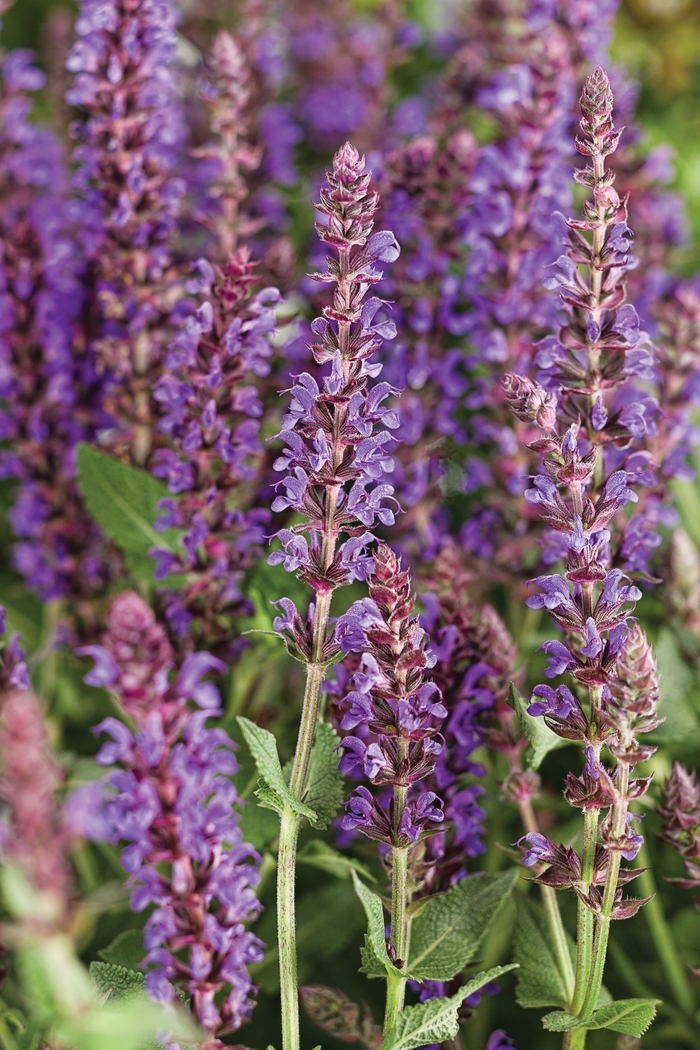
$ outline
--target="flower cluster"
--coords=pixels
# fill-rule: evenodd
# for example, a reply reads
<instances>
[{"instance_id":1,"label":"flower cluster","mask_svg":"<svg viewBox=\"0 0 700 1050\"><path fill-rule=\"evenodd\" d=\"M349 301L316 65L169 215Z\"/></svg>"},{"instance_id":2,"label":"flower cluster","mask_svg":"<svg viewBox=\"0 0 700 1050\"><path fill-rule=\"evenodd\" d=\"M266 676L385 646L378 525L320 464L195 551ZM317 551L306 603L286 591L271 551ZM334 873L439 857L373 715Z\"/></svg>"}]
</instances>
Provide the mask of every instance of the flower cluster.
<instances>
[{"instance_id":1,"label":"flower cluster","mask_svg":"<svg viewBox=\"0 0 700 1050\"><path fill-rule=\"evenodd\" d=\"M637 739L659 726L657 668L646 636L638 625L628 626L632 605L642 595L611 562L623 524L616 523L624 506L638 497L630 485L635 472L619 468L617 453L606 454L610 448L629 448L640 413L634 410L627 416L609 400L625 377L649 367L649 354L635 342L636 314L624 302L624 279L630 235L625 222L625 205L613 190L613 176L605 170L605 158L615 150L619 136L612 122L612 95L606 74L598 67L587 77L581 99L582 117L577 149L592 162L574 177L593 191L593 201L584 203L584 220L569 220L571 248L559 261L560 284L567 320L538 363L567 384L555 394L534 381L510 373L504 380L504 396L518 419L534 427L538 437L529 446L543 457L544 473L537 475L526 495L556 536L559 555L565 559L564 573L536 577L539 592L528 599L529 608L547 610L567 639L544 642L550 679L567 672L588 691L587 709L567 685L535 687L528 711L565 739L579 741L586 749L582 775L568 774L565 795L570 805L583 809L585 826L582 856L532 830L523 838L525 865L546 864L536 879L553 888L573 887L583 908L579 930L579 962L572 1011L587 1017L595 1005L602 977L610 920L632 916L645 901L622 897L624 884L639 873L620 869L621 859L634 860L643 841L629 803L646 792L650 779L631 775L656 750ZM598 916L595 941L586 910ZM613 770L602 762L603 746L614 760ZM608 811L598 828L600 811Z\"/></svg>"},{"instance_id":2,"label":"flower cluster","mask_svg":"<svg viewBox=\"0 0 700 1050\"><path fill-rule=\"evenodd\" d=\"M344 651L361 653L360 667L351 680L352 689L343 700L341 729L354 731L340 740L344 752L340 764L341 773L359 769L371 784L405 789L414 788L432 774L443 746L438 732L447 714L436 683L425 679L425 671L435 664L435 657L427 648L427 636L419 624L408 571L401 571L400 561L387 545L381 543L374 554L374 568L367 578L369 598L358 601L336 623L336 639ZM388 812L366 787L360 786L350 798L340 825L346 830L357 829L369 837L400 848L416 843L426 832L440 831L443 819L442 802L433 791L411 792L409 798L397 812L396 799Z\"/></svg>"},{"instance_id":3,"label":"flower cluster","mask_svg":"<svg viewBox=\"0 0 700 1050\"><path fill-rule=\"evenodd\" d=\"M375 521L391 526L395 517L392 486L378 481L391 467L392 430L399 424L395 413L383 404L394 389L387 383L368 384L381 370L381 365L370 361L384 340L395 337L395 324L382 318L383 301L366 293L382 278L381 264L396 260L400 251L392 232L371 233L378 201L363 159L349 143L337 151L317 208L326 221L315 224L321 240L338 251L338 261L328 259L328 272L314 275L319 282L336 284L333 302L311 326L315 341L309 346L318 365L330 362L330 372L319 382L309 373L301 373L291 390L291 404L283 419L281 435L286 447L275 463L276 470L287 474L278 485L283 489L271 506L275 512L290 510L302 515L305 522L277 532L283 551L274 552L267 561L282 564L312 586L316 593L328 597L337 586L366 576L368 565L367 547ZM346 533L350 538L337 547L339 534Z\"/></svg>"},{"instance_id":4,"label":"flower cluster","mask_svg":"<svg viewBox=\"0 0 700 1050\"><path fill-rule=\"evenodd\" d=\"M66 99L88 115L86 121L72 126L79 143L73 153L78 166L74 183L82 198L74 205L91 271L96 316L89 335L99 368L109 382L104 404L112 418L113 440L119 448L127 447L134 462L144 464L150 452L153 409L150 389L162 355L164 331L170 308L168 293L171 248L185 183L175 175L175 148L182 136L172 68L176 43L176 14L170 0L108 0L82 0L76 24L77 39L68 58L68 69L77 75Z\"/></svg>"},{"instance_id":5,"label":"flower cluster","mask_svg":"<svg viewBox=\"0 0 700 1050\"><path fill-rule=\"evenodd\" d=\"M211 646L231 637L230 617L245 611L239 585L244 571L259 558L268 511L261 508L245 508L245 489L255 477L261 450L259 430L262 409L254 381L268 373L272 348L268 339L276 326L274 309L280 294L271 287L252 295L251 288L257 277L247 248L240 247L219 267L202 258L186 288L200 298L182 303L187 313L166 357L164 371L153 392L162 412L158 428L170 438L171 448L157 450L153 456L153 474L166 479L171 492L181 499L163 501L159 529L175 525L184 530L184 554L156 548L153 553L158 561L156 580L172 574L185 574L187 583L179 592L165 592L166 613L176 635L183 637L190 627Z\"/></svg>"},{"instance_id":6,"label":"flower cluster","mask_svg":"<svg viewBox=\"0 0 700 1050\"><path fill-rule=\"evenodd\" d=\"M687 873L687 879L671 880L686 888L693 889L700 885L700 787L695 773L690 773L677 761L663 789L662 804L658 810L663 822L662 838L677 850L684 861ZM696 903L700 905L700 900L696 899Z\"/></svg>"},{"instance_id":7,"label":"flower cluster","mask_svg":"<svg viewBox=\"0 0 700 1050\"><path fill-rule=\"evenodd\" d=\"M75 483L74 449L79 440L92 438L100 415L93 406L97 390L90 354L75 344L82 297L80 282L81 259L66 217L68 180L62 148L50 132L35 127L27 120L31 107L29 94L44 85L44 75L31 64L32 55L21 49L3 57L2 74L0 153L2 174L0 185L0 330L0 438L13 444L0 453L0 476L16 478L20 487L9 517L15 537L14 560L16 568L44 601L70 594L89 594L99 590L115 571L114 558L96 526L82 506Z\"/></svg>"},{"instance_id":8,"label":"flower cluster","mask_svg":"<svg viewBox=\"0 0 700 1050\"><path fill-rule=\"evenodd\" d=\"M258 881L257 854L242 838L234 806L239 802L231 777L237 768L231 740L222 728L207 729L207 720L221 715L219 693L213 684L201 680L208 671L224 672L226 665L206 652L186 655L173 681L168 677L175 660L172 646L149 606L136 593L127 591L113 601L101 643L77 651L95 658L95 666L85 679L88 684L108 687L136 732L114 717L105 718L95 730L112 738L98 752L98 764L115 767L98 786L98 796L88 788L82 800L83 825L91 836L126 843L121 858L132 888L132 908L137 911L156 905L145 925L146 964L153 964L145 979L150 997L168 1004L176 998L174 985L190 993L192 1014L209 1035L207 1050L223 1047L222 1036L237 1029L250 1015L252 985L246 966L262 958L260 941L243 927L261 911L254 889Z\"/></svg>"}]
</instances>

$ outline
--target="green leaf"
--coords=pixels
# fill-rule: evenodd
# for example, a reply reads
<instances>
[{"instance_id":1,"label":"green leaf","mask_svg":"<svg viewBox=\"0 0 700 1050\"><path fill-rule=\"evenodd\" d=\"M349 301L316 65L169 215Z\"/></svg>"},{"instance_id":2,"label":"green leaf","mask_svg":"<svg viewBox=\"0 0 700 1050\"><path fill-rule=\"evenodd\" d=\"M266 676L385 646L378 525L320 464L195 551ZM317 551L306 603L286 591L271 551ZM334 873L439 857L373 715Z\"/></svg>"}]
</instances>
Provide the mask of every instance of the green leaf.
<instances>
[{"instance_id":1,"label":"green leaf","mask_svg":"<svg viewBox=\"0 0 700 1050\"><path fill-rule=\"evenodd\" d=\"M328 723L319 722L316 728L316 733L311 757L308 789L305 800L306 804L316 813L316 819L310 822L316 829L325 829L336 814L342 804L344 795L344 779L338 768L339 758L336 749L340 742L339 736Z\"/></svg>"},{"instance_id":2,"label":"green leaf","mask_svg":"<svg viewBox=\"0 0 700 1050\"><path fill-rule=\"evenodd\" d=\"M256 793L261 805L281 813L287 805L296 813L307 818L313 823L316 819L316 814L313 809L294 797L289 790L283 774L278 754L276 741L273 734L245 718L239 715L236 720L240 726L248 746L252 754L262 781Z\"/></svg>"},{"instance_id":3,"label":"green leaf","mask_svg":"<svg viewBox=\"0 0 700 1050\"><path fill-rule=\"evenodd\" d=\"M108 1000L122 1000L129 999L137 995L145 995L145 974L116 964L107 962L91 962L89 969L90 977L101 994L106 996Z\"/></svg>"},{"instance_id":4,"label":"green leaf","mask_svg":"<svg viewBox=\"0 0 700 1050\"><path fill-rule=\"evenodd\" d=\"M686 699L694 683L693 674L678 648L678 644L670 630L665 629L660 632L654 646L654 653L657 659L659 675L659 691L660 695L659 714L666 720L650 737L655 741L681 741L689 747L700 742L700 728L696 717L689 707Z\"/></svg>"},{"instance_id":5,"label":"green leaf","mask_svg":"<svg viewBox=\"0 0 700 1050\"><path fill-rule=\"evenodd\" d=\"M368 880L376 881L370 870L354 858L340 853L323 841L318 839L313 839L307 843L297 855L297 862L320 869L341 879L349 878L353 869Z\"/></svg>"},{"instance_id":6,"label":"green leaf","mask_svg":"<svg viewBox=\"0 0 700 1050\"><path fill-rule=\"evenodd\" d=\"M98 951L98 956L105 962L130 970L140 972L139 968L146 954L142 930L133 929L121 932L110 945Z\"/></svg>"},{"instance_id":7,"label":"green leaf","mask_svg":"<svg viewBox=\"0 0 700 1050\"><path fill-rule=\"evenodd\" d=\"M152 580L155 564L148 551L155 547L177 552L179 533L172 528L159 533L154 527L159 514L157 507L159 501L170 496L167 486L146 471L121 462L85 443L79 443L77 454L78 480L88 510L124 554L130 572L138 579ZM171 581L180 582L179 577L170 577L165 583Z\"/></svg>"},{"instance_id":8,"label":"green leaf","mask_svg":"<svg viewBox=\"0 0 700 1050\"><path fill-rule=\"evenodd\" d=\"M524 732L531 746L529 764L534 770L538 769L547 754L570 743L571 742L560 737L547 726L543 717L532 717L527 710L527 705L511 681L509 693L509 704L517 712Z\"/></svg>"},{"instance_id":9,"label":"green leaf","mask_svg":"<svg viewBox=\"0 0 700 1050\"><path fill-rule=\"evenodd\" d=\"M365 942L365 948L362 954L362 971L371 975L384 975L389 972L403 978L413 977L407 969L400 969L392 964L386 948L384 911L381 898L366 887L353 870L352 878L355 891L362 904L367 918L368 926Z\"/></svg>"},{"instance_id":10,"label":"green leaf","mask_svg":"<svg viewBox=\"0 0 700 1050\"><path fill-rule=\"evenodd\" d=\"M56 1035L61 1046L68 1046L73 1050L148 1050L157 1050L162 1044L157 1037L165 1030L170 1040L177 1041L183 1050L201 1042L199 1034L191 1020L181 1010L165 1012L143 995L108 1003L77 1017L66 1018L56 1025Z\"/></svg>"},{"instance_id":11,"label":"green leaf","mask_svg":"<svg viewBox=\"0 0 700 1050\"><path fill-rule=\"evenodd\" d=\"M656 1008L660 1000L652 999L630 999L612 1002L597 1009L587 1021L582 1021L567 1012L556 1012L544 1016L542 1020L544 1028L550 1031L561 1032L579 1029L591 1030L606 1029L640 1038L651 1024L656 1014Z\"/></svg>"},{"instance_id":12,"label":"green leaf","mask_svg":"<svg viewBox=\"0 0 700 1050\"><path fill-rule=\"evenodd\" d=\"M447 892L430 899L413 920L411 926L411 945L408 966L412 976L418 980L449 980L475 958L479 946L511 892L519 873L516 868L491 875L475 876L463 880Z\"/></svg>"},{"instance_id":13,"label":"green leaf","mask_svg":"<svg viewBox=\"0 0 700 1050\"><path fill-rule=\"evenodd\" d=\"M433 999L413 1007L406 1007L401 1011L395 1028L386 1035L379 1050L413 1050L417 1047L433 1043L442 1043L455 1037L459 1028L458 1011L464 999L503 974L515 968L515 963L507 966L499 966L478 974L473 978L453 996L448 998Z\"/></svg>"},{"instance_id":14,"label":"green leaf","mask_svg":"<svg viewBox=\"0 0 700 1050\"><path fill-rule=\"evenodd\" d=\"M517 977L516 999L520 1006L527 1008L553 1006L566 1007L566 992L554 955L550 947L551 940L543 905L518 894L516 898L517 914L514 942L514 957L520 968ZM572 942L569 946L573 960L576 951Z\"/></svg>"}]
</instances>

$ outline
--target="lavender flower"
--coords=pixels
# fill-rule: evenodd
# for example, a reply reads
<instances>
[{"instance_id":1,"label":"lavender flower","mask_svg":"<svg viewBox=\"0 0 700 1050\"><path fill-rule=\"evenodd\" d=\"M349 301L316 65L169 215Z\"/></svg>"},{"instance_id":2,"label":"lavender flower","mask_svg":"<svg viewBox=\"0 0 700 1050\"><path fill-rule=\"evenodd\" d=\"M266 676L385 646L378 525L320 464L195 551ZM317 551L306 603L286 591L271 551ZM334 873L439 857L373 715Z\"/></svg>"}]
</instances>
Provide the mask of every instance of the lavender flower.
<instances>
[{"instance_id":1,"label":"lavender flower","mask_svg":"<svg viewBox=\"0 0 700 1050\"><path fill-rule=\"evenodd\" d=\"M181 136L172 70L176 40L176 14L169 0L140 0L132 5L119 0L82 0L76 24L77 39L66 62L75 79L66 99L87 114L86 123L73 126L80 143L73 154L79 166L74 184L83 198L74 211L83 231L84 247L90 263L98 319L90 337L100 370L110 383L105 405L111 416L115 447L127 447L135 463L145 464L150 452L153 409L149 393L162 358L164 325L169 313L168 293L171 247L184 184L174 173L174 149Z\"/></svg>"},{"instance_id":2,"label":"lavender flower","mask_svg":"<svg viewBox=\"0 0 700 1050\"><path fill-rule=\"evenodd\" d=\"M115 573L115 558L97 527L83 509L75 482L74 452L77 442L92 437L100 418L93 405L97 391L90 353L75 352L82 295L79 281L82 262L67 221L67 175L62 148L49 131L35 127L27 120L30 108L29 93L41 87L45 76L31 65L31 53L20 50L3 57L2 111L0 209L0 313L0 438L13 444L0 453L0 476L16 478L20 486L9 518L17 542L13 550L14 565L44 601L69 595L78 596L98 590Z\"/></svg>"},{"instance_id":3,"label":"lavender flower","mask_svg":"<svg viewBox=\"0 0 700 1050\"><path fill-rule=\"evenodd\" d=\"M229 653L234 616L249 612L239 588L244 572L258 559L269 512L261 508L246 508L241 495L255 478L260 459L259 420L263 413L256 388L250 381L269 372L270 336L276 325L274 309L280 298L276 289L268 288L253 295L250 289L256 278L248 249L241 247L220 267L201 259L187 288L199 296L199 307L191 300L182 304L186 316L165 360L165 370L153 393L161 409L160 430L169 436L172 448L157 450L153 456L153 474L167 480L170 491L180 499L163 501L159 529L175 524L185 530L183 555L157 549L152 552L157 559L156 580L175 572L187 576L181 591L164 593L166 613L176 635L183 638L189 630Z\"/></svg>"},{"instance_id":4,"label":"lavender flower","mask_svg":"<svg viewBox=\"0 0 700 1050\"><path fill-rule=\"evenodd\" d=\"M234 808L239 801L230 778L237 768L231 740L223 729L207 729L207 719L221 715L219 691L202 677L210 670L224 672L225 664L204 651L185 656L173 680L168 679L175 657L164 630L144 601L133 592L125 592L112 602L101 644L77 650L97 661L85 681L109 688L122 710L135 727L135 733L115 718L107 717L94 730L111 738L101 748L96 761L114 767L98 787L98 798L90 791L79 801L90 820L93 836L125 843L121 860L129 876L132 908L137 911L156 905L145 925L146 964L153 965L146 977L147 992L155 1001L174 1002L177 986L190 993L192 1013L208 1034L207 1050L224 1047L221 1037L239 1028L251 1014L253 988L246 966L262 958L260 941L242 925L255 919L261 910L253 889L258 882L257 854L242 838ZM181 949L187 949L187 960L180 958Z\"/></svg>"},{"instance_id":5,"label":"lavender flower","mask_svg":"<svg viewBox=\"0 0 700 1050\"><path fill-rule=\"evenodd\" d=\"M430 776L442 749L437 737L447 712L436 684L424 678L424 672L434 664L436 658L426 649L427 638L414 613L415 599L411 594L409 573L401 571L399 558L383 543L375 551L373 571L366 577L370 598L358 601L336 623L336 638L343 649L362 653L360 666L352 680L352 690L344 699L341 729L353 732L340 740L344 751L339 767L343 773L359 768L372 785L394 787L393 807L388 811L362 787L349 799L341 825L345 830L357 829L369 837L388 844L397 849L407 848L428 834L439 830L443 820L442 803L434 791L408 792Z\"/></svg>"},{"instance_id":6,"label":"lavender flower","mask_svg":"<svg viewBox=\"0 0 700 1050\"><path fill-rule=\"evenodd\" d=\"M566 800L585 811L583 858L534 832L526 834L525 863L549 865L537 878L553 887L573 886L581 901L576 989L569 1009L586 1018L594 1008L602 977L611 918L629 918L645 901L622 897L622 886L634 874L620 869L621 858L634 859L643 840L628 809L631 801L646 792L649 779L631 777L635 766L655 751L637 738L657 727L658 688L654 658L643 631L628 627L631 605L642 596L639 589L627 583L621 569L611 567L611 553L622 507L638 498L630 485L635 475L618 467L618 457L603 454L613 439L605 433L607 427L626 448L635 438L621 412L614 410L615 387L647 365L639 356L633 311L623 303L630 234L625 222L625 207L612 187L614 176L605 170L605 158L615 151L620 134L612 122L612 95L606 74L597 67L586 80L581 100L582 117L577 149L593 162L574 177L592 190L593 201L584 203L584 220L569 220L571 250L559 260L557 282L568 317L542 365L567 382L557 398L555 427L548 412L539 425L533 406L546 403L546 390L521 376L506 375L503 392L517 417L539 426L539 437L529 446L543 456L544 471L525 495L559 537L565 556L564 573L537 577L539 592L527 601L532 608L546 608L563 632L566 642L547 643L552 678L566 670L588 690L588 711L566 685L536 687L529 712L544 717L554 733L585 744L585 764L581 775L567 777ZM601 761L603 745L615 761L614 775ZM608 810L600 826L602 845L597 843L599 813ZM598 405L606 419L593 418ZM597 915L595 942L591 915ZM588 267L585 278L578 265Z\"/></svg>"},{"instance_id":7,"label":"lavender flower","mask_svg":"<svg viewBox=\"0 0 700 1050\"><path fill-rule=\"evenodd\" d=\"M300 375L291 390L292 400L279 434L287 446L275 463L275 470L286 473L272 511L294 510L307 520L277 534L284 548L267 559L273 564L284 562L328 602L335 587L366 576L368 565L367 547L375 521L391 526L395 516L392 486L377 481L390 469L393 442L389 430L397 427L397 415L383 404L393 390L387 383L368 384L382 369L370 360L384 340L395 337L395 325L382 317L382 301L375 297L366 298L369 289L382 278L381 264L395 260L400 250L391 232L371 234L377 203L363 159L348 142L336 155L318 208L327 221L316 225L320 238L339 252L339 263L329 260L328 273L315 275L316 280L337 285L333 302L311 326L315 339L310 348L318 365L330 362L331 368L320 386L310 373ZM342 532L350 537L337 548L337 539Z\"/></svg>"}]
</instances>

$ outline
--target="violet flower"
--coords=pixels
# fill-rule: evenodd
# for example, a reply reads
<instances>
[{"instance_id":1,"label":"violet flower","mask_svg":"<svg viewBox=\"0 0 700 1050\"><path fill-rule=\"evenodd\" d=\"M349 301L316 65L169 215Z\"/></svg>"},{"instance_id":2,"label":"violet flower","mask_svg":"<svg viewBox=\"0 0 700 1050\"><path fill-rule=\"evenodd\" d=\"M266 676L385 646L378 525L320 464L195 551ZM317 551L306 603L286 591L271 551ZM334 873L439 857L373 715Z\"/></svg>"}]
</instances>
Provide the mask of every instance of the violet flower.
<instances>
[{"instance_id":1,"label":"violet flower","mask_svg":"<svg viewBox=\"0 0 700 1050\"><path fill-rule=\"evenodd\" d=\"M85 681L108 688L135 731L113 717L106 718L94 730L110 737L96 757L99 764L114 767L97 787L82 790L73 806L83 811L83 825L92 836L123 843L122 863L129 876L132 908L137 911L156 905L145 925L146 989L153 1000L171 1004L181 988L189 994L193 1016L208 1034L206 1050L224 1048L223 1036L238 1029L251 1014L254 990L246 966L263 958L259 939L243 927L258 916L261 906L255 896L258 854L242 839L234 806L240 803L231 779L237 768L233 743L222 728L207 729L207 719L221 715L219 690L202 678L210 669L222 674L226 666L206 651L187 655L171 679L175 655L164 630L147 604L135 592L126 592L113 600L100 644L77 650L97 661Z\"/></svg>"},{"instance_id":2,"label":"violet flower","mask_svg":"<svg viewBox=\"0 0 700 1050\"><path fill-rule=\"evenodd\" d=\"M30 93L43 85L45 75L31 65L32 55L20 49L3 57L2 74L0 154L2 158L0 197L0 439L12 443L0 453L0 476L17 479L19 489L8 517L16 540L13 551L14 566L44 601L70 595L77 596L100 589L115 571L115 559L101 533L82 506L75 480L74 448L79 441L92 438L100 418L93 405L98 391L90 353L77 354L74 345L82 299L80 281L82 262L66 216L68 181L63 150L52 134L29 123Z\"/></svg>"},{"instance_id":3,"label":"violet flower","mask_svg":"<svg viewBox=\"0 0 700 1050\"><path fill-rule=\"evenodd\" d=\"M174 525L185 530L182 553L156 549L151 553L157 558L156 581L174 573L186 575L184 588L163 594L166 614L176 635L183 638L189 631L230 655L232 619L249 611L240 589L243 574L259 559L269 512L261 508L246 508L243 493L255 478L261 455L259 429L262 410L254 380L269 373L270 337L276 326L274 309L280 298L276 289L270 287L252 295L250 286L256 281L255 266L246 247L240 247L219 267L201 258L186 288L200 300L183 302L184 323L171 344L165 360L165 370L153 393L161 411L159 429L168 436L172 447L154 452L152 472L167 481L170 491L180 499L163 501L158 529Z\"/></svg>"},{"instance_id":4,"label":"violet flower","mask_svg":"<svg viewBox=\"0 0 700 1050\"><path fill-rule=\"evenodd\" d=\"M90 261L97 317L95 329L89 333L98 364L109 384L104 406L111 415L114 447L127 447L134 462L144 465L151 450L153 413L150 390L162 359L164 334L170 306L168 299L172 240L185 184L174 175L174 148L181 137L172 68L176 43L176 13L169 0L138 0L132 5L119 0L82 0L76 23L77 38L66 65L76 76L66 100L86 114L86 122L73 125L73 132L79 141L73 154L79 166L74 183L82 198L75 206L75 217L82 230L85 252Z\"/></svg>"},{"instance_id":5,"label":"violet flower","mask_svg":"<svg viewBox=\"0 0 700 1050\"><path fill-rule=\"evenodd\" d=\"M340 826L346 830L356 830L395 849L407 849L429 834L442 830L442 802L433 790L413 790L432 774L443 746L437 736L447 713L436 683L424 679L425 672L436 660L427 648L427 637L414 613L415 598L411 593L409 573L401 571L400 561L384 543L374 553L374 568L367 578L369 598L358 601L337 621L335 633L339 645L345 650L361 653L360 665L351 682L352 690L343 698L341 729L352 732L340 741L344 750L339 769L345 774L358 768L373 786L392 785L395 795L388 810L362 786L350 797Z\"/></svg>"},{"instance_id":6,"label":"violet flower","mask_svg":"<svg viewBox=\"0 0 700 1050\"><path fill-rule=\"evenodd\" d=\"M547 609L566 639L550 650L550 676L565 670L588 692L587 710L568 686L537 686L529 710L560 736L584 743L586 760L581 776L569 775L565 794L570 804L584 810L584 840L582 857L534 832L527 833L526 863L549 865L536 879L556 888L572 885L580 899L576 989L567 1009L585 1019L594 1009L602 978L611 919L632 916L645 901L622 897L622 886L635 874L620 867L621 858L634 859L643 840L632 822L629 803L647 790L649 780L632 776L635 766L655 752L637 738L657 727L658 686L653 655L641 628L627 626L633 605L642 595L611 562L623 506L638 499L630 485L635 475L619 467L617 454L605 455L611 440L634 450L634 436L614 407L615 388L640 367L632 309L624 304L624 282L630 238L624 206L613 187L614 176L605 169L605 158L615 151L620 134L612 123L612 94L606 74L599 66L587 77L581 98L581 134L576 148L592 162L574 177L591 190L593 200L584 203L583 220L569 220L571 248L559 261L557 283L567 319L547 352L546 368L567 383L558 393L556 410L541 385L516 374L504 377L503 392L517 419L536 425L540 434L529 446L543 457L544 471L526 495L558 537L565 556L564 573L537 577L539 592L528 600L530 607ZM604 746L615 763L614 773L607 770L600 757ZM607 418L602 424L592 417L599 405ZM599 827L600 811L608 810Z\"/></svg>"}]
</instances>

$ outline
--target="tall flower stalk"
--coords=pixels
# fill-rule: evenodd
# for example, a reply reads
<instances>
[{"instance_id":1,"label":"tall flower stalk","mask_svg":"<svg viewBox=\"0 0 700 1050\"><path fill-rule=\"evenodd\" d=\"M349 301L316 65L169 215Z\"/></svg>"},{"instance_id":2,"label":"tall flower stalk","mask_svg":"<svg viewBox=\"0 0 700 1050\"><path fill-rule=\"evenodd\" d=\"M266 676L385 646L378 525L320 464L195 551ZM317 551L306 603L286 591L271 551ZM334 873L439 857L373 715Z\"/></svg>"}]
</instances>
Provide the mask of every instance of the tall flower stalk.
<instances>
[{"instance_id":1,"label":"tall flower stalk","mask_svg":"<svg viewBox=\"0 0 700 1050\"><path fill-rule=\"evenodd\" d=\"M123 843L122 864L128 873L132 908L137 911L156 905L145 925L146 964L151 964L145 986L152 999L168 1005L176 1001L176 988L188 992L192 1014L207 1034L199 1050L221 1050L223 1036L238 1029L248 1019L254 1005L247 965L262 959L261 941L243 926L257 917L261 906L254 893L259 877L257 852L243 840L234 807L239 800L230 778L237 770L232 741L222 728L207 728L207 719L221 716L219 692L212 683L200 680L210 670L224 672L225 665L206 651L186 655L173 682L167 676L174 663L174 651L149 606L136 593L127 591L113 601L100 643L77 651L95 658L95 666L86 677L87 684L108 687L137 732L110 716L94 729L110 737L97 754L98 764L113 767L94 794L88 788L82 804L85 811L95 810L92 820L82 821L95 837Z\"/></svg>"},{"instance_id":2,"label":"tall flower stalk","mask_svg":"<svg viewBox=\"0 0 700 1050\"><path fill-rule=\"evenodd\" d=\"M311 327L316 339L310 346L316 363L332 365L320 386L310 373L298 375L280 435L287 446L274 466L287 474L280 483L283 489L272 505L273 511L295 511L304 520L276 534L283 547L268 557L271 564L282 564L314 589L315 597L307 618L301 616L290 599L281 599L276 628L286 632L290 651L306 665L306 681L301 720L289 787L296 799L303 798L318 718L325 670L340 653L335 629L328 631L332 597L337 587L365 577L373 566L367 548L373 537L369 530L377 519L387 526L394 522L392 487L376 482L390 466L389 448L394 443L387 429L397 427L396 415L381 404L393 391L387 383L369 384L382 367L371 359L384 340L395 335L394 325L376 318L383 301L366 293L383 277L378 264L395 260L400 250L391 232L371 233L378 202L364 160L348 142L337 152L316 206L323 218L315 225L320 239L337 252L337 259L328 259L327 272L314 275L316 280L335 285L333 301ZM277 903L284 1050L299 1050L294 887L299 817L288 805L282 814L279 844Z\"/></svg>"},{"instance_id":3,"label":"tall flower stalk","mask_svg":"<svg viewBox=\"0 0 700 1050\"><path fill-rule=\"evenodd\" d=\"M388 846L391 875L391 916L389 956L399 970L407 964L410 930L408 911L417 881L411 863L412 846L423 845L426 836L443 830L443 804L434 791L425 790L425 780L431 776L443 748L438 738L441 725L448 713L436 684L424 678L425 670L435 664L435 655L427 649L427 637L415 613L409 573L401 570L401 562L386 544L379 545L374 557L374 568L367 578L369 598L356 602L338 622L337 637L344 650L363 653L360 668L354 677L341 727L355 732L340 741L345 751L339 767L343 773L359 767L372 785L392 789L388 808L364 786L358 787L347 803L348 812L340 824L346 830L356 830ZM384 1033L392 1032L404 1004L406 979L389 972L388 977Z\"/></svg>"},{"instance_id":4,"label":"tall flower stalk","mask_svg":"<svg viewBox=\"0 0 700 1050\"><path fill-rule=\"evenodd\" d=\"M582 855L533 831L524 837L524 864L538 867L535 880L558 889L572 886L579 898L575 991L566 1009L584 1022L594 1013L600 992L611 922L634 915L644 900L622 897L622 886L640 871L621 868L621 859L633 860L643 842L629 804L647 790L649 778L634 776L635 767L655 751L637 738L657 727L658 684L654 659L642 629L628 624L633 604L642 594L614 565L624 521L621 508L639 498L629 485L635 473L615 467L631 460L636 435L635 412L617 407L614 399L620 387L648 366L648 356L636 347L636 314L625 303L624 278L632 236L626 224L626 205L617 194L604 160L616 149L620 134L612 120L613 97L606 74L598 67L587 78L581 98L581 137L575 145L591 161L575 178L592 192L593 200L584 205L583 220L569 220L570 246L550 284L560 286L568 320L540 358L548 373L549 391L531 380L510 373L504 380L505 396L516 417L539 432L529 447L543 456L543 471L525 497L539 508L565 561L565 573L536 577L540 593L527 600L531 609L547 608L567 641L550 640L541 647L550 657L546 674L553 679L568 671L576 684L576 695L567 685L536 687L528 710L564 738L581 742L586 752L582 775L568 774L565 795L569 804L584 811ZM565 1033L564 1046L572 1050L585 1046L585 1028ZM605 753L614 763L611 769L602 762Z\"/></svg>"}]
</instances>

